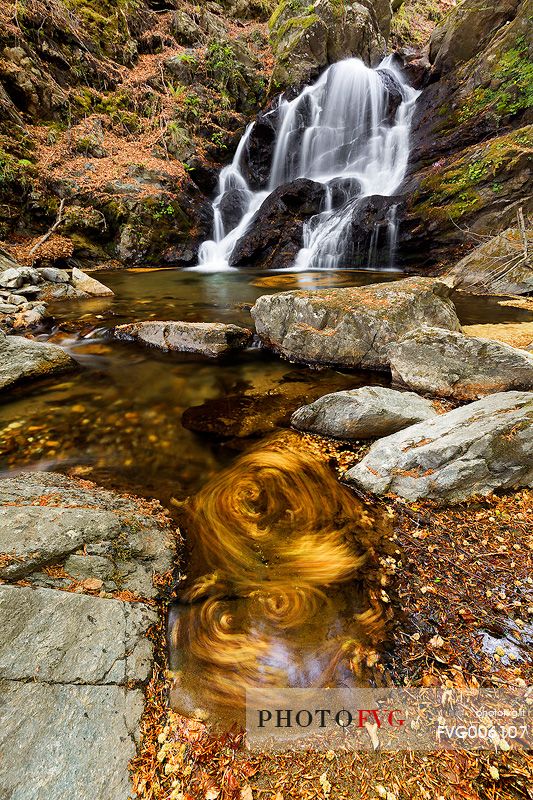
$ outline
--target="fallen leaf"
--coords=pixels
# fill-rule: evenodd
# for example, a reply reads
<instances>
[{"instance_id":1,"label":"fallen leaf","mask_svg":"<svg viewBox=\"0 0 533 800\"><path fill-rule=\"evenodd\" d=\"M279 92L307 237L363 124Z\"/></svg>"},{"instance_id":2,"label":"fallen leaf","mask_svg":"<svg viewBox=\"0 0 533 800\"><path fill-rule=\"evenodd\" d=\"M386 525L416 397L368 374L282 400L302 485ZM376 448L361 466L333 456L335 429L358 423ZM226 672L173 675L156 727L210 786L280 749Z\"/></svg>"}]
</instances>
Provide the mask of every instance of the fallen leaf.
<instances>
[{"instance_id":1,"label":"fallen leaf","mask_svg":"<svg viewBox=\"0 0 533 800\"><path fill-rule=\"evenodd\" d=\"M320 776L319 781L321 786L325 797L328 797L331 791L332 786L327 777L327 772L325 772Z\"/></svg>"}]
</instances>

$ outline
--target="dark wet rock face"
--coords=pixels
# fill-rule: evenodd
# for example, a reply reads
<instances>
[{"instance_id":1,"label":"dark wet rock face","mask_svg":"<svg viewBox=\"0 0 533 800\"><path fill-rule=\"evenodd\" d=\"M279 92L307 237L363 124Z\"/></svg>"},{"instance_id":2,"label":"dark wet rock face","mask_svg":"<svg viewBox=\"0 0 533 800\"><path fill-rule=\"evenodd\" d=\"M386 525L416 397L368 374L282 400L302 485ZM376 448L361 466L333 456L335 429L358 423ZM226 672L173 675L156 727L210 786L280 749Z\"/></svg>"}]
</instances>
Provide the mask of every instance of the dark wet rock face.
<instances>
[{"instance_id":1,"label":"dark wet rock face","mask_svg":"<svg viewBox=\"0 0 533 800\"><path fill-rule=\"evenodd\" d=\"M380 495L390 492L411 500L430 498L443 503L454 503L466 500L475 495L487 495L497 489L508 489L533 486L533 392L504 392L496 394L408 428L376 442L365 457L347 473L346 480L361 489Z\"/></svg>"},{"instance_id":2,"label":"dark wet rock face","mask_svg":"<svg viewBox=\"0 0 533 800\"><path fill-rule=\"evenodd\" d=\"M325 186L303 178L280 187L269 195L251 221L249 227L234 249L230 257L230 265L236 267L250 267L267 269L287 267L291 265L303 244L303 225L305 220L320 211L325 197Z\"/></svg>"},{"instance_id":3,"label":"dark wet rock face","mask_svg":"<svg viewBox=\"0 0 533 800\"><path fill-rule=\"evenodd\" d=\"M380 195L374 195L369 197L357 198L351 201L353 211L350 224L345 238L344 247L346 263L354 266L369 267L379 266L383 264L391 264L396 255L392 251L396 221L401 212L402 207L402 198L397 196L387 197Z\"/></svg>"},{"instance_id":4,"label":"dark wet rock face","mask_svg":"<svg viewBox=\"0 0 533 800\"><path fill-rule=\"evenodd\" d=\"M387 100L386 119L390 124L393 123L398 109L403 100L403 95L401 89L400 83L393 73L386 69L377 70L383 84L387 90L388 95Z\"/></svg>"},{"instance_id":5,"label":"dark wet rock face","mask_svg":"<svg viewBox=\"0 0 533 800\"><path fill-rule=\"evenodd\" d=\"M227 191L223 196L220 203L219 210L221 215L225 233L227 233L234 229L240 222L246 210L248 193L241 189L235 188Z\"/></svg>"},{"instance_id":6,"label":"dark wet rock face","mask_svg":"<svg viewBox=\"0 0 533 800\"><path fill-rule=\"evenodd\" d=\"M255 191L266 187L269 181L273 155L275 150L278 115L277 109L272 110L258 115L248 141L246 156L243 160L243 171L249 185Z\"/></svg>"}]
</instances>

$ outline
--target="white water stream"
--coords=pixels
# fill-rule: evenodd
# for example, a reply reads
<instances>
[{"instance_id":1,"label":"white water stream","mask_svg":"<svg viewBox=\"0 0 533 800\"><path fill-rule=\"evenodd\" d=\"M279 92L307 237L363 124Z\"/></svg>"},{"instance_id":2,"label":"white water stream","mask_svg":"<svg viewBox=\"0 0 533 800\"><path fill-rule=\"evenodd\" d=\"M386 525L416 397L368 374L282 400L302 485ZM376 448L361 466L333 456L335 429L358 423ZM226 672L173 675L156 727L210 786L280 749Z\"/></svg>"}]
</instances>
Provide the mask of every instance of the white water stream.
<instances>
[{"instance_id":1,"label":"white water stream","mask_svg":"<svg viewBox=\"0 0 533 800\"><path fill-rule=\"evenodd\" d=\"M387 57L377 69L392 73L403 99L392 121L387 119L389 92L378 71L366 67L359 59L348 59L330 66L313 85L307 87L292 101L281 98L280 105L272 112L277 114L277 132L269 183L262 191L252 191L247 183L243 167L248 156L248 141L254 124L248 127L240 142L232 163L222 170L219 177L218 194L213 204L214 216L213 239L202 243L199 252L199 264L194 269L210 272L228 270L231 253L265 199L275 189L298 178L308 178L326 186L326 200L323 210L305 223L302 247L293 266L297 270L339 267L349 248L350 226L358 198L375 195L392 196L401 184L408 164L410 124L418 92L404 83L403 78L393 65L391 57ZM220 206L225 194L237 190L241 211L240 222L226 231ZM381 266L391 267L397 234L394 206L388 218L390 263ZM372 241L366 258L368 267L374 267L376 242Z\"/></svg>"}]
</instances>

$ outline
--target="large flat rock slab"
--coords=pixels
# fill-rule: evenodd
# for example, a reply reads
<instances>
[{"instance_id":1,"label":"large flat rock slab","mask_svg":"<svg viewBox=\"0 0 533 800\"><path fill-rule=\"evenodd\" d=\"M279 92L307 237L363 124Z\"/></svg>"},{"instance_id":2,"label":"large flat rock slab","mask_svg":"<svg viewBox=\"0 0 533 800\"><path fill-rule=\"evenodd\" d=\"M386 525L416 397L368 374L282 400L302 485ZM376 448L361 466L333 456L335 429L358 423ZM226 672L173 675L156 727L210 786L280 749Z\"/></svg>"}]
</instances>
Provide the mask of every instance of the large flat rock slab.
<instances>
[{"instance_id":1,"label":"large flat rock slab","mask_svg":"<svg viewBox=\"0 0 533 800\"><path fill-rule=\"evenodd\" d=\"M36 680L49 683L110 684L143 683L149 678L151 671L152 648L146 634L149 626L157 622L158 616L155 610L143 604L129 604L121 601L47 589L37 589L2 585L0 589L0 676L6 679L20 681Z\"/></svg>"},{"instance_id":2,"label":"large flat rock slab","mask_svg":"<svg viewBox=\"0 0 533 800\"><path fill-rule=\"evenodd\" d=\"M148 681L152 670L152 645L146 633L158 619L157 610L148 606L54 590L0 585L0 786L10 800L71 800L127 800L131 793L128 765L135 753L144 701L143 685Z\"/></svg>"},{"instance_id":3,"label":"large flat rock slab","mask_svg":"<svg viewBox=\"0 0 533 800\"><path fill-rule=\"evenodd\" d=\"M46 377L76 368L76 363L62 348L57 345L39 342L17 336L7 336L0 331L0 391L8 389L23 382Z\"/></svg>"},{"instance_id":4,"label":"large flat rock slab","mask_svg":"<svg viewBox=\"0 0 533 800\"><path fill-rule=\"evenodd\" d=\"M0 482L0 579L15 580L23 578L38 587L67 588L75 581L82 582L89 580L93 589L99 588L107 592L127 590L140 598L155 598L159 592L153 578L166 574L173 569L176 540L171 530L164 526L141 502L59 474L34 472L5 477ZM63 569L50 575L45 569L52 564Z\"/></svg>"},{"instance_id":5,"label":"large flat rock slab","mask_svg":"<svg viewBox=\"0 0 533 800\"><path fill-rule=\"evenodd\" d=\"M432 419L412 426L376 442L365 457L345 475L347 482L369 492L379 495L390 493L412 500L428 498L445 503L461 502L475 495L487 495L497 489L509 489L533 486L533 392L504 392L495 394Z\"/></svg>"},{"instance_id":6,"label":"large flat rock slab","mask_svg":"<svg viewBox=\"0 0 533 800\"><path fill-rule=\"evenodd\" d=\"M314 291L292 291L259 297L251 311L258 334L265 344L292 361L313 364L326 364L350 367L385 369L389 366L388 348L391 344L422 325L427 324L454 331L460 331L461 327L453 303L449 298L450 288L442 282L431 278L408 278L403 280L357 288L344 288Z\"/></svg>"},{"instance_id":7,"label":"large flat rock slab","mask_svg":"<svg viewBox=\"0 0 533 800\"><path fill-rule=\"evenodd\" d=\"M37 506L20 507L0 507L0 529L2 533L0 544L3 554L7 557L5 565L0 567L0 578L8 578L15 579L23 577L37 568L59 559L82 548L84 544L104 539L114 540L121 530L120 518L112 512L99 509L53 508Z\"/></svg>"},{"instance_id":8,"label":"large flat rock slab","mask_svg":"<svg viewBox=\"0 0 533 800\"><path fill-rule=\"evenodd\" d=\"M3 796L12 800L115 800L128 800L132 792L128 770L129 762L136 752L136 738L143 707L143 692L137 689L131 690L116 685L106 686L59 685L0 680L0 784Z\"/></svg>"},{"instance_id":9,"label":"large flat rock slab","mask_svg":"<svg viewBox=\"0 0 533 800\"><path fill-rule=\"evenodd\" d=\"M414 424L434 417L437 413L431 401L411 392L401 392L383 387L362 387L357 389L327 394L314 402L298 409L291 417L291 424L295 429L347 440L374 438L386 436Z\"/></svg>"},{"instance_id":10,"label":"large flat rock slab","mask_svg":"<svg viewBox=\"0 0 533 800\"><path fill-rule=\"evenodd\" d=\"M434 327L425 326L411 332L392 346L389 351L393 382L420 392L460 400L473 400L488 394L511 390L533 390L533 355L504 343Z\"/></svg>"}]
</instances>

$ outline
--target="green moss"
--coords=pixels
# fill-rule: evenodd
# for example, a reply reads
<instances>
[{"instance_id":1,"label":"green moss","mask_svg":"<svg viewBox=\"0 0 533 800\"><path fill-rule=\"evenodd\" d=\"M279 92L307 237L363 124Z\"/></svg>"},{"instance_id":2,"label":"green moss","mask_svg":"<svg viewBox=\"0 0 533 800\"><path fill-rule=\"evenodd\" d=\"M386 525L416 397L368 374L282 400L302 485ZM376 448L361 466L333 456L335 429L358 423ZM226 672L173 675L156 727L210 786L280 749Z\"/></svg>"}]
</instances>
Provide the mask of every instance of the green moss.
<instances>
[{"instance_id":1,"label":"green moss","mask_svg":"<svg viewBox=\"0 0 533 800\"><path fill-rule=\"evenodd\" d=\"M283 40L293 31L296 30L300 35L313 25L320 21L320 17L316 14L312 14L305 16L293 17L289 19L278 28L271 36L271 40L274 48L278 49Z\"/></svg>"},{"instance_id":2,"label":"green moss","mask_svg":"<svg viewBox=\"0 0 533 800\"><path fill-rule=\"evenodd\" d=\"M524 37L519 37L514 47L504 52L498 61L492 73L491 87L477 87L466 99L463 107L456 117L461 124L477 116L481 113L493 112L499 117L513 115L529 108L533 107L533 62L529 59L527 42Z\"/></svg>"},{"instance_id":3,"label":"green moss","mask_svg":"<svg viewBox=\"0 0 533 800\"><path fill-rule=\"evenodd\" d=\"M110 54L124 63L130 63L135 54L136 49L128 28L128 17L141 6L140 0L63 0L65 7L79 19L83 32L98 48L103 53Z\"/></svg>"},{"instance_id":4,"label":"green moss","mask_svg":"<svg viewBox=\"0 0 533 800\"><path fill-rule=\"evenodd\" d=\"M438 0L406 0L392 17L391 28L391 35L394 41L404 43L413 46L423 46L428 42L432 31L436 24L441 21L447 12Z\"/></svg>"},{"instance_id":5,"label":"green moss","mask_svg":"<svg viewBox=\"0 0 533 800\"><path fill-rule=\"evenodd\" d=\"M36 171L34 164L29 160L25 158L20 159L0 148L0 189L4 190L10 188L14 189L18 187L25 189L32 185L32 179L35 177Z\"/></svg>"},{"instance_id":6,"label":"green moss","mask_svg":"<svg viewBox=\"0 0 533 800\"><path fill-rule=\"evenodd\" d=\"M481 146L471 149L459 159L431 171L421 184L418 194L412 199L422 217L430 219L459 219L474 210L483 202L480 190L492 192L496 196L501 190L501 182L524 157L531 162L533 154L533 127L529 126L496 138Z\"/></svg>"}]
</instances>

